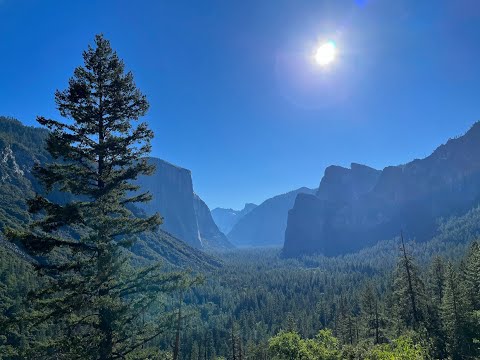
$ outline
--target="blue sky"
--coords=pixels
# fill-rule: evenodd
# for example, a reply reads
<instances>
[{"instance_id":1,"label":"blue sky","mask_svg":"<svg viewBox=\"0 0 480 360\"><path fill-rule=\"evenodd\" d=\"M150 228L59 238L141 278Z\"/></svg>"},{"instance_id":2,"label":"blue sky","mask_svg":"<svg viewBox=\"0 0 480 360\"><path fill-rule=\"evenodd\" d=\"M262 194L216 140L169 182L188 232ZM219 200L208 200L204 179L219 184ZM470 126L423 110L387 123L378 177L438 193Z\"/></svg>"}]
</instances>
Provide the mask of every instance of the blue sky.
<instances>
[{"instance_id":1,"label":"blue sky","mask_svg":"<svg viewBox=\"0 0 480 360\"><path fill-rule=\"evenodd\" d=\"M436 1L358 0L307 1L295 0L108 1L0 0L0 113L33 125L37 115L58 117L53 100L54 89L64 89L73 69L82 62L81 53L97 34L103 32L135 75L136 83L149 99L151 107L146 119L156 133L152 154L192 170L195 191L211 206L241 208L245 202L259 203L269 197L303 186L317 187L326 166L333 164L348 166L352 162L364 163L377 168L402 163L425 156L450 137L462 134L480 117L480 3L475 0ZM314 65L309 58L320 41L332 40L337 44L338 58L326 70Z\"/></svg>"}]
</instances>

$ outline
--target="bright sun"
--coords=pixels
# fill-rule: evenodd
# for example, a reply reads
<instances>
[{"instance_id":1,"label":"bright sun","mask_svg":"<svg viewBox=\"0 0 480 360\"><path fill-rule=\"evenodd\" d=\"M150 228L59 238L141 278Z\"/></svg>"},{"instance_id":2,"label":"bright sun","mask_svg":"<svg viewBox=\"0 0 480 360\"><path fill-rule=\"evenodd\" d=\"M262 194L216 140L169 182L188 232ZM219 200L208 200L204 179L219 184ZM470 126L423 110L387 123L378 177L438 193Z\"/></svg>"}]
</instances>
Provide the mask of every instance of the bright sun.
<instances>
[{"instance_id":1,"label":"bright sun","mask_svg":"<svg viewBox=\"0 0 480 360\"><path fill-rule=\"evenodd\" d=\"M316 51L315 50L314 58L317 64L321 66L326 66L331 63L332 63L335 58L336 54L336 47L334 42L332 41L327 41L329 42L324 43L318 47Z\"/></svg>"}]
</instances>

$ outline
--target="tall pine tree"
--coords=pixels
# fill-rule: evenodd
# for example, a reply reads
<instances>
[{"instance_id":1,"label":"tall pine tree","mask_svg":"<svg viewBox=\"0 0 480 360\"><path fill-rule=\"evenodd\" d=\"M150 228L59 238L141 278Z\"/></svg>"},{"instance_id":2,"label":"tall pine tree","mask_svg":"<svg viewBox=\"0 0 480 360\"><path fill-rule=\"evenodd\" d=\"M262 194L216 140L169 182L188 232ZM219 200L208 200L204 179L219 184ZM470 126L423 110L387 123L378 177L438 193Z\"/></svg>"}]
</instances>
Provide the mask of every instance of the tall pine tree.
<instances>
[{"instance_id":1,"label":"tall pine tree","mask_svg":"<svg viewBox=\"0 0 480 360\"><path fill-rule=\"evenodd\" d=\"M43 166L36 166L35 173L47 192L58 191L66 194L67 201L54 203L41 194L29 201L29 211L36 215L36 220L23 232L7 231L10 239L21 243L26 252L36 260L36 268L44 285L31 295L31 311L23 318L31 325L42 323L54 325L57 332L35 348L35 358L78 359L97 359L106 360L130 358L140 359L151 355L146 343L165 330L164 322L146 315L163 291L173 288L182 275L162 273L157 265L146 268L131 268L127 249L141 233L153 230L162 222L158 214L148 217L136 217L132 211L133 203L150 201L150 194L140 193L132 183L138 176L151 174L155 169L147 163L145 157L150 151L153 134L146 123L136 123L146 112L149 106L145 96L136 88L131 72L125 72L123 63L102 35L97 35L94 47L90 47L83 53L84 65L76 68L66 90L56 92L55 101L64 122L39 117L37 122L51 130L46 147L56 162Z\"/></svg>"},{"instance_id":2,"label":"tall pine tree","mask_svg":"<svg viewBox=\"0 0 480 360\"><path fill-rule=\"evenodd\" d=\"M446 340L446 336L442 316L442 303L445 291L446 275L446 261L442 258L436 255L433 259L426 277L427 283L428 298L429 300L426 307L427 313L426 325L431 341L431 350L435 357L442 359L447 357Z\"/></svg>"},{"instance_id":3,"label":"tall pine tree","mask_svg":"<svg viewBox=\"0 0 480 360\"><path fill-rule=\"evenodd\" d=\"M447 346L449 354L453 360L462 359L468 354L469 342L465 335L466 331L466 325L467 321L464 297L461 290L460 278L459 277L457 271L450 262L447 266L445 276L445 286L442 309L443 321L447 338Z\"/></svg>"},{"instance_id":4,"label":"tall pine tree","mask_svg":"<svg viewBox=\"0 0 480 360\"><path fill-rule=\"evenodd\" d=\"M378 292L373 283L369 282L361 294L361 311L367 338L373 338L374 344L380 344L384 339L382 328L385 326L385 318L381 310Z\"/></svg>"},{"instance_id":5,"label":"tall pine tree","mask_svg":"<svg viewBox=\"0 0 480 360\"><path fill-rule=\"evenodd\" d=\"M420 276L420 272L412 256L407 250L403 237L401 233L400 255L397 264L394 281L394 294L397 304L397 313L404 327L418 330L424 319L425 295L425 286Z\"/></svg>"},{"instance_id":6,"label":"tall pine tree","mask_svg":"<svg viewBox=\"0 0 480 360\"><path fill-rule=\"evenodd\" d=\"M468 328L467 326L468 337L473 340L470 349L470 355L473 356L480 357L480 244L476 241L471 244L471 245L463 265L463 276L464 280L462 285L462 293L465 294L465 299L468 316Z\"/></svg>"},{"instance_id":7,"label":"tall pine tree","mask_svg":"<svg viewBox=\"0 0 480 360\"><path fill-rule=\"evenodd\" d=\"M464 275L465 279L467 300L472 310L480 311L480 244L477 242L473 242L467 254L464 269Z\"/></svg>"}]
</instances>

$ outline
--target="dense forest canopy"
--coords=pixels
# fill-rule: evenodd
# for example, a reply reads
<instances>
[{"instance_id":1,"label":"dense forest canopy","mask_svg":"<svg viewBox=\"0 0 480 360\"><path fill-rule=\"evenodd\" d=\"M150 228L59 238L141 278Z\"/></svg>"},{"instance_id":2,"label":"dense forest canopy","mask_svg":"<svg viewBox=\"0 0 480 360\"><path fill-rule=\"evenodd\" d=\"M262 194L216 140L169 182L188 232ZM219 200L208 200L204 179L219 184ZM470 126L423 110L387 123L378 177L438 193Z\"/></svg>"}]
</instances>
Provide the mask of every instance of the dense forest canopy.
<instances>
[{"instance_id":1,"label":"dense forest canopy","mask_svg":"<svg viewBox=\"0 0 480 360\"><path fill-rule=\"evenodd\" d=\"M249 250L237 250L220 255L224 265L217 271L205 271L205 283L182 293L182 318L180 359L282 359L408 359L477 358L478 354L479 315L478 300L480 256L478 243L452 241L456 237L461 238L461 233L450 231L426 244L406 243L407 254L415 284L410 290L406 277L405 260L398 239L382 243L377 247L358 254L332 258L316 256L295 260L281 258L279 249ZM18 258L3 265L0 275L9 286L9 304L20 303L29 286L33 286L35 278L25 261ZM149 346L170 351L175 335L175 321L171 320L168 332L151 342ZM418 297L416 301L419 318L414 322L409 292ZM175 296L167 302L174 308L179 297ZM15 278L9 275L12 267L19 269ZM295 344L291 358L284 354ZM466 219L456 219L457 225Z\"/></svg>"}]
</instances>

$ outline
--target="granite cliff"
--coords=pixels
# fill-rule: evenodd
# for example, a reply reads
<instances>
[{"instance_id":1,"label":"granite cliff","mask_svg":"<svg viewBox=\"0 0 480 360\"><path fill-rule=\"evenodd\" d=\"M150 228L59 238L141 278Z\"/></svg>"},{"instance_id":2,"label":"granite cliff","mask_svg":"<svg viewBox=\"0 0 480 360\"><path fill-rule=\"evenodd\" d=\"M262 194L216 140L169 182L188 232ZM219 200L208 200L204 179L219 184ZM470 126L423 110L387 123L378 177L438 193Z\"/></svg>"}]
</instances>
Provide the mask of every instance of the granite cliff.
<instances>
[{"instance_id":1,"label":"granite cliff","mask_svg":"<svg viewBox=\"0 0 480 360\"><path fill-rule=\"evenodd\" d=\"M207 205L194 193L191 174L190 170L179 167L157 158L152 157L148 161L156 166L156 172L150 176L140 176L138 182L142 191L149 191L153 198L150 202L137 205L149 215L158 212L164 219L162 229L183 240L190 245L197 248L213 249L217 243L220 249L228 248L232 246L214 223Z\"/></svg>"},{"instance_id":2,"label":"granite cliff","mask_svg":"<svg viewBox=\"0 0 480 360\"><path fill-rule=\"evenodd\" d=\"M315 252L333 255L354 251L398 235L401 229L411 238L423 241L435 235L438 219L463 214L480 203L480 123L475 123L465 135L450 140L436 149L431 155L423 159L418 159L403 165L386 167L381 172L362 165L352 164L350 169L333 166L327 168L317 193L313 195L299 194L293 207L289 212L283 253L288 257Z\"/></svg>"},{"instance_id":3,"label":"granite cliff","mask_svg":"<svg viewBox=\"0 0 480 360\"><path fill-rule=\"evenodd\" d=\"M233 245L229 241L223 232L220 231L213 219L210 210L203 200L198 195L194 194L194 206L200 238L203 248L211 250L224 250L233 248Z\"/></svg>"}]
</instances>

